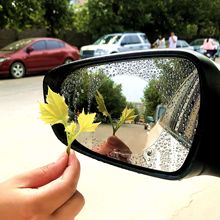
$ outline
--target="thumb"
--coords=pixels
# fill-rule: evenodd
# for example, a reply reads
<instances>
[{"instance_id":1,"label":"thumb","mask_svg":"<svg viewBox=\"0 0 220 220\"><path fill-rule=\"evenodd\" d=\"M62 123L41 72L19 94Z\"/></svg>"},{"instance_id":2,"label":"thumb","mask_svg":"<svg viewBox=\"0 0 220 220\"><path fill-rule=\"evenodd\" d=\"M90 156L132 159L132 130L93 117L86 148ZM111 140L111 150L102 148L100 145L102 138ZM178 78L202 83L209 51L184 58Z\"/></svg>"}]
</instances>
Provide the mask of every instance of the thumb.
<instances>
[{"instance_id":1,"label":"thumb","mask_svg":"<svg viewBox=\"0 0 220 220\"><path fill-rule=\"evenodd\" d=\"M15 180L16 184L17 187L22 188L35 188L40 187L56 179L62 175L64 171L68 164L68 155L65 151L56 162L51 163L47 165L30 171L17 176L14 180Z\"/></svg>"}]
</instances>

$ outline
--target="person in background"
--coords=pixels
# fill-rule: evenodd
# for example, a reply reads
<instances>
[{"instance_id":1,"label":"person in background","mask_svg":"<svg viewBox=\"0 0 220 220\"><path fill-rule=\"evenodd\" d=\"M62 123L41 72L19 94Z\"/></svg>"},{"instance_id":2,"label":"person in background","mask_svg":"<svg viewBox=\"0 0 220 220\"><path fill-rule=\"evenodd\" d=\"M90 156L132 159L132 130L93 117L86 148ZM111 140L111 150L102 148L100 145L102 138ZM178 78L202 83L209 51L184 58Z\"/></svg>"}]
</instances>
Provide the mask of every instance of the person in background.
<instances>
[{"instance_id":1,"label":"person in background","mask_svg":"<svg viewBox=\"0 0 220 220\"><path fill-rule=\"evenodd\" d=\"M73 151L71 151L69 156L65 151L57 161L46 166L18 175L0 183L0 220L29 220L33 219L38 220L67 220L74 219L76 215L80 212L84 204L84 198L76 189L80 173L80 164Z\"/></svg>"},{"instance_id":2,"label":"person in background","mask_svg":"<svg viewBox=\"0 0 220 220\"><path fill-rule=\"evenodd\" d=\"M204 54L206 54L204 55L210 54L210 56L214 56L214 55L217 51L217 49L212 38L208 37L204 40L204 41L202 46L200 47L206 51Z\"/></svg>"},{"instance_id":3,"label":"person in background","mask_svg":"<svg viewBox=\"0 0 220 220\"><path fill-rule=\"evenodd\" d=\"M172 33L171 31L170 36L168 41L169 47L170 48L176 48L178 38L173 31Z\"/></svg>"},{"instance_id":4,"label":"person in background","mask_svg":"<svg viewBox=\"0 0 220 220\"><path fill-rule=\"evenodd\" d=\"M162 35L159 35L157 40L154 42L153 46L156 48L161 48L159 49L163 48L166 48L165 39Z\"/></svg>"}]
</instances>

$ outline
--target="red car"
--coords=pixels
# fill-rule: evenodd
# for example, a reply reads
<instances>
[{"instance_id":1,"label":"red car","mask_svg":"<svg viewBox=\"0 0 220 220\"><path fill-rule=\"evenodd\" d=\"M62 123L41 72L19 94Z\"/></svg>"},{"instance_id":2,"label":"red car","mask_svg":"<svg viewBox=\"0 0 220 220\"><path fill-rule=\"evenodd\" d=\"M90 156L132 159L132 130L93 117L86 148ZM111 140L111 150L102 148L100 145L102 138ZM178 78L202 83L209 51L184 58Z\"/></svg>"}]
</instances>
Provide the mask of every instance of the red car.
<instances>
[{"instance_id":1,"label":"red car","mask_svg":"<svg viewBox=\"0 0 220 220\"><path fill-rule=\"evenodd\" d=\"M23 39L12 43L6 46L0 50L0 76L11 76L14 78L20 78L27 74L33 74L47 71L59 65L71 62L80 58L79 51L77 47L69 45L69 44L59 39L52 38L48 38L44 37L45 38L33 38Z\"/></svg>"}]
</instances>

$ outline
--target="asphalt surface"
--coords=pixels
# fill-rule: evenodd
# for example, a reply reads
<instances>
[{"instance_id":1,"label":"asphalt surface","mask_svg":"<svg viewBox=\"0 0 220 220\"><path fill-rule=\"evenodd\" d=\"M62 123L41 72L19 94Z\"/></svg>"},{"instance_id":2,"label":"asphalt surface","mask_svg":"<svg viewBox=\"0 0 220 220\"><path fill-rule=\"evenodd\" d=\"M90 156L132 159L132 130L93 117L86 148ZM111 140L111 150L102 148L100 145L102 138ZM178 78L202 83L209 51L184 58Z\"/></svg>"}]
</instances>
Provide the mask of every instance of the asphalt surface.
<instances>
[{"instance_id":1,"label":"asphalt surface","mask_svg":"<svg viewBox=\"0 0 220 220\"><path fill-rule=\"evenodd\" d=\"M220 178L209 176L203 176L191 178L179 181L171 181L163 180L131 172L105 164L89 158L80 154L77 154L81 164L81 174L78 189L84 195L86 202L85 207L75 220L180 220L216 220L220 219L220 213L219 209L220 199ZM52 161L56 160L60 153L64 151L65 147L55 136L49 126L44 124L39 118L39 112L38 108L39 102L43 100L42 95L42 82L43 76L35 76L17 80L0 80L0 159L1 163L0 172L0 181L18 173L33 168L44 165Z\"/></svg>"}]
</instances>

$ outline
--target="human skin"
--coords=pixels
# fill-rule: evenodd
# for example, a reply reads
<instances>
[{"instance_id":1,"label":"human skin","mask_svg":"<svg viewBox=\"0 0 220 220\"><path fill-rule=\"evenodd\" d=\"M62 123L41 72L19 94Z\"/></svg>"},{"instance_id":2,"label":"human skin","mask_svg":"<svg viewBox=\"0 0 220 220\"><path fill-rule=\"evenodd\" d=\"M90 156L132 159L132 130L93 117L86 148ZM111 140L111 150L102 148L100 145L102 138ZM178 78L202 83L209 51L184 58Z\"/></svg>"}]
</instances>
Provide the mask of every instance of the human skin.
<instances>
[{"instance_id":1,"label":"human skin","mask_svg":"<svg viewBox=\"0 0 220 220\"><path fill-rule=\"evenodd\" d=\"M40 168L18 175L9 179L4 182L0 183L0 219L5 220L69 220L73 220L76 215L80 212L84 204L84 197L76 190L80 172L80 164L73 151L71 151L70 155L64 152L57 161Z\"/></svg>"}]
</instances>

